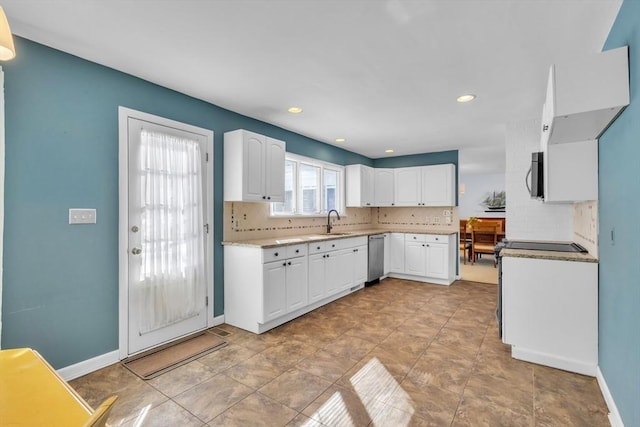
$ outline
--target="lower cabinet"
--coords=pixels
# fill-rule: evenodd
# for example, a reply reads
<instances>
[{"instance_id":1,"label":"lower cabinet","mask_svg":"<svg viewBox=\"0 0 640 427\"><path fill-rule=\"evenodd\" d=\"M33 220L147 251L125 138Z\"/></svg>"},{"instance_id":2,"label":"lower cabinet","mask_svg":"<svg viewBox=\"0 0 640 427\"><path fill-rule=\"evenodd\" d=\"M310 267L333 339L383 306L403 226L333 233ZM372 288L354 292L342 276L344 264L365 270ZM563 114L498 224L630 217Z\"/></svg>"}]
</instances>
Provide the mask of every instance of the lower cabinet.
<instances>
[{"instance_id":1,"label":"lower cabinet","mask_svg":"<svg viewBox=\"0 0 640 427\"><path fill-rule=\"evenodd\" d=\"M390 243L391 277L395 277L446 285L450 285L455 279L455 266L456 255L455 234L447 235L417 234L392 233Z\"/></svg>"},{"instance_id":2,"label":"lower cabinet","mask_svg":"<svg viewBox=\"0 0 640 427\"><path fill-rule=\"evenodd\" d=\"M305 244L301 244L265 249L257 247L234 245L225 245L225 322L252 332L261 333L343 296L361 287L367 278L367 236L362 236Z\"/></svg>"}]
</instances>

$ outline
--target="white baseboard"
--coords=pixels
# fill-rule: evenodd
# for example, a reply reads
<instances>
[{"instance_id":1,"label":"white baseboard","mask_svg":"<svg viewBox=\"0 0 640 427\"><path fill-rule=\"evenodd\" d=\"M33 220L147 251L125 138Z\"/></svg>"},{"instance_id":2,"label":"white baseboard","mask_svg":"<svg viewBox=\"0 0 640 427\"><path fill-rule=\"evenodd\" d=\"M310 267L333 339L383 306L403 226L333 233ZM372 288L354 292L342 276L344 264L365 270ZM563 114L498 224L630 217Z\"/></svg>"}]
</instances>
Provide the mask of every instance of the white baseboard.
<instances>
[{"instance_id":1,"label":"white baseboard","mask_svg":"<svg viewBox=\"0 0 640 427\"><path fill-rule=\"evenodd\" d=\"M220 316L213 317L213 321L212 326L216 326L225 323L225 319L224 315L220 315Z\"/></svg>"},{"instance_id":2,"label":"white baseboard","mask_svg":"<svg viewBox=\"0 0 640 427\"><path fill-rule=\"evenodd\" d=\"M69 381L97 370L118 362L119 360L119 350L114 350L114 351L100 355L90 359L57 370L57 372L64 380Z\"/></svg>"},{"instance_id":3,"label":"white baseboard","mask_svg":"<svg viewBox=\"0 0 640 427\"><path fill-rule=\"evenodd\" d=\"M609 410L610 411L608 415L609 421L612 427L625 427L621 417L614 400L607 385L604 377L598 365L596 373L596 378L601 391L606 403Z\"/></svg>"}]
</instances>

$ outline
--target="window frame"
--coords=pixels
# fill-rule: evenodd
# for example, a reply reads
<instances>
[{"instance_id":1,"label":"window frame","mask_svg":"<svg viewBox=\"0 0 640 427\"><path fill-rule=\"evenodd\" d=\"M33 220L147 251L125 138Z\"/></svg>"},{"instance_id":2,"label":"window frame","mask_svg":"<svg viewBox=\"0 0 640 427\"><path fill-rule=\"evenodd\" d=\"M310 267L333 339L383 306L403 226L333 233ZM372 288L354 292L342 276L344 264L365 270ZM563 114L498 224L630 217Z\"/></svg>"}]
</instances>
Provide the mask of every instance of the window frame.
<instances>
[{"instance_id":1,"label":"window frame","mask_svg":"<svg viewBox=\"0 0 640 427\"><path fill-rule=\"evenodd\" d=\"M294 188L292 197L293 201L292 205L294 210L293 212L280 213L274 212L274 205L280 202L270 203L270 209L269 216L275 218L303 218L323 217L327 215L327 211L325 211L325 189L324 184L325 170L333 171L337 173L336 189L338 193L338 197L336 197L336 209L342 217L345 213L346 206L345 199L345 194L346 190L345 181L345 167L341 165L331 163L316 159L287 152L285 156L285 161L290 161L295 163ZM302 195L299 189L301 164L305 164L311 166L319 168L319 182L318 188L319 196L318 205L319 211L315 213L300 213L300 205L302 202Z\"/></svg>"}]
</instances>

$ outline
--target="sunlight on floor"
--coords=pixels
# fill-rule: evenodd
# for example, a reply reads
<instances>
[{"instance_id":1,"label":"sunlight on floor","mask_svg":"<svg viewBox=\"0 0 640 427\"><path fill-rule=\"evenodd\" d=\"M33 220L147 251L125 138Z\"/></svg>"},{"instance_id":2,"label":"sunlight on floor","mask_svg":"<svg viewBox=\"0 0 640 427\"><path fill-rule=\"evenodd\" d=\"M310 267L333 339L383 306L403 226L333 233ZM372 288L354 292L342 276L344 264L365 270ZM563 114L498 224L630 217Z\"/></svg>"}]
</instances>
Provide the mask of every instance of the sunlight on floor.
<instances>
[{"instance_id":1,"label":"sunlight on floor","mask_svg":"<svg viewBox=\"0 0 640 427\"><path fill-rule=\"evenodd\" d=\"M412 416L415 411L413 402L407 393L403 390L395 379L378 359L374 357L367 362L356 374L351 377L350 381L357 395L369 416L373 421L384 410L385 402L392 396L404 412L402 419L396 421L396 426L406 426L410 423ZM310 418L326 425L354 426L353 418L349 415L349 410L340 392L335 392ZM308 425L314 424L311 420Z\"/></svg>"}]
</instances>

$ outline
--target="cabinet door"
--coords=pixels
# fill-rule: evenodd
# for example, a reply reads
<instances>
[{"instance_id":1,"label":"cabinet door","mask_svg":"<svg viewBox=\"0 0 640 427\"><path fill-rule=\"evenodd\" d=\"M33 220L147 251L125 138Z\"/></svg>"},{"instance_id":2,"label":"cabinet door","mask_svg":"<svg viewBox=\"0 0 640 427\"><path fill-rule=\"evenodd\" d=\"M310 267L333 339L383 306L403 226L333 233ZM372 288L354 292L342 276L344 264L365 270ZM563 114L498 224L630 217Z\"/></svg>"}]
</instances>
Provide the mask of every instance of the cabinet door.
<instances>
[{"instance_id":1,"label":"cabinet door","mask_svg":"<svg viewBox=\"0 0 640 427\"><path fill-rule=\"evenodd\" d=\"M325 254L325 272L326 276L325 289L325 296L330 296L336 293L340 290L340 285L343 280L341 279L341 275L344 275L344 272L339 271L339 260L338 251L333 251Z\"/></svg>"},{"instance_id":2,"label":"cabinet door","mask_svg":"<svg viewBox=\"0 0 640 427\"><path fill-rule=\"evenodd\" d=\"M354 253L354 259L353 268L354 274L352 284L357 285L361 284L367 281L368 271L368 245L364 245L353 249Z\"/></svg>"},{"instance_id":3,"label":"cabinet door","mask_svg":"<svg viewBox=\"0 0 640 427\"><path fill-rule=\"evenodd\" d=\"M404 233L391 233L390 238L390 246L389 244L390 252L389 256L390 262L390 271L398 273L404 273L405 243L405 238Z\"/></svg>"},{"instance_id":4,"label":"cabinet door","mask_svg":"<svg viewBox=\"0 0 640 427\"><path fill-rule=\"evenodd\" d=\"M383 275L386 275L385 276L389 274L391 265L390 264L390 249L391 251L390 242L390 234L385 232L384 237L384 258Z\"/></svg>"},{"instance_id":5,"label":"cabinet door","mask_svg":"<svg viewBox=\"0 0 640 427\"><path fill-rule=\"evenodd\" d=\"M426 272L425 276L433 278L446 279L448 278L449 271L448 253L449 253L447 244L439 244L427 243L426 254Z\"/></svg>"},{"instance_id":6,"label":"cabinet door","mask_svg":"<svg viewBox=\"0 0 640 427\"><path fill-rule=\"evenodd\" d=\"M307 262L307 257L299 257L293 259L287 260L286 273L286 296L287 312L294 311L307 305L308 293Z\"/></svg>"},{"instance_id":7,"label":"cabinet door","mask_svg":"<svg viewBox=\"0 0 640 427\"><path fill-rule=\"evenodd\" d=\"M265 169L266 137L250 132L243 132L243 162L242 166L243 170L243 201L262 201L265 194Z\"/></svg>"},{"instance_id":8,"label":"cabinet door","mask_svg":"<svg viewBox=\"0 0 640 427\"><path fill-rule=\"evenodd\" d=\"M262 323L267 322L283 315L286 311L286 261L276 261L274 262L263 264L263 286L262 290L263 294L263 304Z\"/></svg>"},{"instance_id":9,"label":"cabinet door","mask_svg":"<svg viewBox=\"0 0 640 427\"><path fill-rule=\"evenodd\" d=\"M444 164L442 165L426 166L422 168L422 204L426 206L455 206L455 166L452 164Z\"/></svg>"},{"instance_id":10,"label":"cabinet door","mask_svg":"<svg viewBox=\"0 0 640 427\"><path fill-rule=\"evenodd\" d=\"M325 284L326 280L325 265L325 254L315 254L308 257L308 300L310 304L325 297Z\"/></svg>"},{"instance_id":11,"label":"cabinet door","mask_svg":"<svg viewBox=\"0 0 640 427\"><path fill-rule=\"evenodd\" d=\"M361 169L362 178L361 176L362 190L362 206L373 206L374 202L374 169L366 166L363 166Z\"/></svg>"},{"instance_id":12,"label":"cabinet door","mask_svg":"<svg viewBox=\"0 0 640 427\"><path fill-rule=\"evenodd\" d=\"M405 264L404 273L419 276L426 276L426 243L409 241L405 243Z\"/></svg>"},{"instance_id":13,"label":"cabinet door","mask_svg":"<svg viewBox=\"0 0 640 427\"><path fill-rule=\"evenodd\" d=\"M394 206L394 169L375 169L374 172L374 206Z\"/></svg>"},{"instance_id":14,"label":"cabinet door","mask_svg":"<svg viewBox=\"0 0 640 427\"><path fill-rule=\"evenodd\" d=\"M266 137L266 148L265 161L266 165L265 176L265 195L267 199L272 202L284 202L285 182L284 184L285 174L285 142Z\"/></svg>"},{"instance_id":15,"label":"cabinet door","mask_svg":"<svg viewBox=\"0 0 640 427\"><path fill-rule=\"evenodd\" d=\"M421 205L421 167L412 167L410 168L398 168L394 170L395 206L417 206Z\"/></svg>"}]
</instances>

